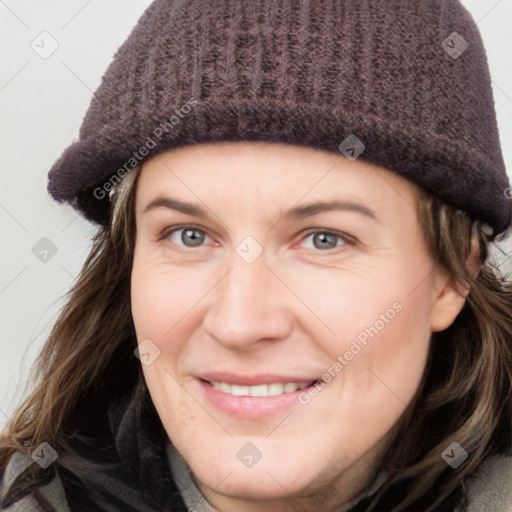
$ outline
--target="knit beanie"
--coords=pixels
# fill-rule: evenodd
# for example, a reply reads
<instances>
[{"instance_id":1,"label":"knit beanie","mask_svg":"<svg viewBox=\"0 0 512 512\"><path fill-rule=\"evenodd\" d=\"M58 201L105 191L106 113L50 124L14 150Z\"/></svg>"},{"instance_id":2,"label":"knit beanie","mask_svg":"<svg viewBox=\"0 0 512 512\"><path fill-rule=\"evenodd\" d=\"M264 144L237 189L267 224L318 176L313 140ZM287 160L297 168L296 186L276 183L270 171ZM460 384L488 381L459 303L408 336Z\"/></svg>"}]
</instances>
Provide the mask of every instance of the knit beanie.
<instances>
[{"instance_id":1,"label":"knit beanie","mask_svg":"<svg viewBox=\"0 0 512 512\"><path fill-rule=\"evenodd\" d=\"M489 71L484 46L474 20L458 0L166 0L155 0L146 10L105 73L84 118L77 140L68 147L49 172L48 190L56 201L70 203L94 223L108 224L110 212L109 192L132 168L163 151L191 144L226 141L261 141L305 146L357 158L395 172L486 224L491 238L507 229L511 221L510 190L500 146Z\"/></svg>"}]
</instances>

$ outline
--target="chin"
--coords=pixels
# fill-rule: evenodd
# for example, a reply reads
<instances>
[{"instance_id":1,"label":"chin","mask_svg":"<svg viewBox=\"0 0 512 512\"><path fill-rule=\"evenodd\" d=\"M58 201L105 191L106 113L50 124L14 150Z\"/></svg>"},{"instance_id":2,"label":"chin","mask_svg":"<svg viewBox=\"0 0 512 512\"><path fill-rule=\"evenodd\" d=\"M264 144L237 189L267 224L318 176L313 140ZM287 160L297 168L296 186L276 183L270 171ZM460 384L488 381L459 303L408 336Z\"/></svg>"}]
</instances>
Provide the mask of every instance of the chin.
<instances>
[{"instance_id":1,"label":"chin","mask_svg":"<svg viewBox=\"0 0 512 512\"><path fill-rule=\"evenodd\" d=\"M284 463L287 458L277 454L273 456L265 455L252 467L246 467L237 459L235 460L224 458L219 454L210 454L207 459L218 461L215 465L204 463L205 458L201 457L198 466L191 459L191 467L195 476L203 485L224 495L242 499L257 500L276 500L285 498L290 495L303 494L315 481L315 488L318 483L318 478L310 462L293 460L288 459L288 463Z\"/></svg>"},{"instance_id":2,"label":"chin","mask_svg":"<svg viewBox=\"0 0 512 512\"><path fill-rule=\"evenodd\" d=\"M284 499L291 495L295 495L300 492L303 487L299 485L299 482L294 482L290 480L290 476L285 476L276 475L277 471L270 471L267 473L264 469L254 474L253 470L232 472L227 478L225 472L219 480L225 479L220 486L218 482L212 475L205 475L205 480L201 479L201 475L196 475L199 480L206 486L215 490L223 495L245 500L266 501Z\"/></svg>"}]
</instances>

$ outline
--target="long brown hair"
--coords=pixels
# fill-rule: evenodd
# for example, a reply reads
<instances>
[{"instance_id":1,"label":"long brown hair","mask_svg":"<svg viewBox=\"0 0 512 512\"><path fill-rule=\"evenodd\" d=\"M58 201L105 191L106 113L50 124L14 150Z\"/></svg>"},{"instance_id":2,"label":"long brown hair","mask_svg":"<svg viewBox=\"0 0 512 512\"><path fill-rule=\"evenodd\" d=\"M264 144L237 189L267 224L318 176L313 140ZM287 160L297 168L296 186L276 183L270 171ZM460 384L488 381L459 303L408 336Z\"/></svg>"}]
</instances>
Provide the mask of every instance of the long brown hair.
<instances>
[{"instance_id":1,"label":"long brown hair","mask_svg":"<svg viewBox=\"0 0 512 512\"><path fill-rule=\"evenodd\" d=\"M475 473L487 455L510 452L512 425L512 286L488 260L488 243L484 226L426 192L418 189L418 216L435 262L447 269L462 286L471 285L464 308L449 328L433 336L424 376L415 396L395 427L395 435L380 463L389 475L377 493L359 503L354 510L367 511L412 511L453 510L454 505L467 505L464 478ZM17 451L30 455L32 447L47 441L60 455L46 471L32 464L12 483L0 506L8 506L31 492L40 503L43 510L54 511L37 489L55 477L56 465L66 466L66 455L72 451L68 442L88 419L79 413L83 404L94 402L96 408L106 408L113 398L144 384L140 364L133 352L137 345L130 307L130 279L136 232L134 207L138 169L134 169L123 181L121 191L117 194L110 224L101 228L93 241L92 249L57 321L33 368L32 378L34 389L24 401L0 438L0 474L4 472L12 455ZM450 468L440 455L454 440L470 454L468 460L456 470ZM465 263L475 242L480 250L480 260L485 263L474 281Z\"/></svg>"}]
</instances>

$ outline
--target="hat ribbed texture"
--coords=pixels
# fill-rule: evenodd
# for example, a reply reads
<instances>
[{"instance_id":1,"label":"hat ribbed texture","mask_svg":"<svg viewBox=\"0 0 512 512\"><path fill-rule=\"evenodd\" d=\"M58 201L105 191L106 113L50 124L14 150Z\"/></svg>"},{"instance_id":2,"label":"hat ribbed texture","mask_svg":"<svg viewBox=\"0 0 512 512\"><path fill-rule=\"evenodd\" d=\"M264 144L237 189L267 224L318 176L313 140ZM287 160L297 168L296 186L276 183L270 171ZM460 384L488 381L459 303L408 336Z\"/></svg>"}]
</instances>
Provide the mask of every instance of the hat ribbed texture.
<instances>
[{"instance_id":1,"label":"hat ribbed texture","mask_svg":"<svg viewBox=\"0 0 512 512\"><path fill-rule=\"evenodd\" d=\"M93 222L108 223L110 206L107 194L99 200L93 192L117 172L174 147L205 142L252 140L301 145L341 154L338 146L352 133L366 146L359 159L391 169L494 228L495 234L509 227L512 206L504 191L509 185L502 157L485 50L475 22L458 0L329 0L323 1L253 0L157 0L149 6L107 70L84 118L78 140L68 147L49 173L48 191L58 201L70 202ZM441 45L455 31L469 46L455 59ZM147 156L133 155L143 146L149 148Z\"/></svg>"}]
</instances>

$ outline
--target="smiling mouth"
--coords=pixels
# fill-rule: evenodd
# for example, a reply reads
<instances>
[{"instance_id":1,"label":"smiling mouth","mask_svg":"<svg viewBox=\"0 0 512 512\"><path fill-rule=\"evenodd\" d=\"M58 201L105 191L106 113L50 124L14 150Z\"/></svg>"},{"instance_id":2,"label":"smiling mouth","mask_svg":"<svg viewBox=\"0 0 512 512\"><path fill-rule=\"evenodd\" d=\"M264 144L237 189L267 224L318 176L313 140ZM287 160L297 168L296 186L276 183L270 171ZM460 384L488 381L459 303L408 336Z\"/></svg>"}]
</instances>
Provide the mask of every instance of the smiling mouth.
<instances>
[{"instance_id":1,"label":"smiling mouth","mask_svg":"<svg viewBox=\"0 0 512 512\"><path fill-rule=\"evenodd\" d=\"M201 379L202 380L220 392L234 396L257 397L270 397L293 393L314 385L321 381L317 380L309 382L295 383L297 382L263 384L251 386L239 385L231 384L223 382L209 381Z\"/></svg>"}]
</instances>

